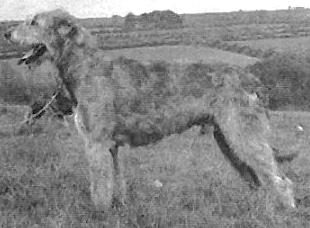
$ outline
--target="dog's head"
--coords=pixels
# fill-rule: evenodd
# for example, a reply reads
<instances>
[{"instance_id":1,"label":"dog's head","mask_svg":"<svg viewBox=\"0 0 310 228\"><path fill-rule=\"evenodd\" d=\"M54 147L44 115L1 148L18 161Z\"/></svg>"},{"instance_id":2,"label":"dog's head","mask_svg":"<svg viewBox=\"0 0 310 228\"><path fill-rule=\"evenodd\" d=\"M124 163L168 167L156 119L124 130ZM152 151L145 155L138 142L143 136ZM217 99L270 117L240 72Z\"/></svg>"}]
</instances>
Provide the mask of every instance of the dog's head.
<instances>
[{"instance_id":1,"label":"dog's head","mask_svg":"<svg viewBox=\"0 0 310 228\"><path fill-rule=\"evenodd\" d=\"M80 45L85 45L88 34L86 32L82 27L78 26L76 18L62 10L58 9L56 10L40 13L16 27L15 29L6 33L5 36L10 41L31 46L31 50L24 55L20 60L19 63L23 63L28 64L37 62L44 57L50 58L54 60L61 57L66 48L75 45L82 46Z\"/></svg>"}]
</instances>

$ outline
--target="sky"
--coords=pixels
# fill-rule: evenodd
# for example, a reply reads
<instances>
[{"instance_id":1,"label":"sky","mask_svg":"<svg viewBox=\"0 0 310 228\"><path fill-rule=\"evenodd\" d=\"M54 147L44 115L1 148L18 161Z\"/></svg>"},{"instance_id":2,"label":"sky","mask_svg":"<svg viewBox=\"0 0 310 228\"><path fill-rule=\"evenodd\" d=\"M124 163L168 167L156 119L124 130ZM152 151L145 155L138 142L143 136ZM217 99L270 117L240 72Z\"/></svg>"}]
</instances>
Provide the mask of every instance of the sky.
<instances>
[{"instance_id":1,"label":"sky","mask_svg":"<svg viewBox=\"0 0 310 228\"><path fill-rule=\"evenodd\" d=\"M108 17L114 15L124 16L128 13L140 14L146 12L150 12L154 10L164 10L169 9L179 13L192 13L215 12L224 12L242 10L258 10L263 9L267 10L280 9L286 9L290 6L295 7L305 7L310 8L310 0L261 0L257 1L241 0L169 0L70 0L0 0L0 20L17 20L24 19L36 13L57 8L62 8L68 11L77 17L83 18L90 17Z\"/></svg>"}]
</instances>

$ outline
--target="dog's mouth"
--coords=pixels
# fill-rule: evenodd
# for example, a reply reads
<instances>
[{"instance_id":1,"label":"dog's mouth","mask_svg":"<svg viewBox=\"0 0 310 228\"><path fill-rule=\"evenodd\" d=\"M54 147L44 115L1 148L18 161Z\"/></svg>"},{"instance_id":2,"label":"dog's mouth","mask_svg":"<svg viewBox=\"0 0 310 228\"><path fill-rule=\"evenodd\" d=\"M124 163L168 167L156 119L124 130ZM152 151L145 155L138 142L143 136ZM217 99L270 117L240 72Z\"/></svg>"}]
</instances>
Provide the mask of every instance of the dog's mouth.
<instances>
[{"instance_id":1,"label":"dog's mouth","mask_svg":"<svg viewBox=\"0 0 310 228\"><path fill-rule=\"evenodd\" d=\"M40 58L47 50L47 49L46 45L42 43L40 43L32 45L32 49L25 54L20 60L19 58L18 65L25 63L27 65L34 62Z\"/></svg>"}]
</instances>

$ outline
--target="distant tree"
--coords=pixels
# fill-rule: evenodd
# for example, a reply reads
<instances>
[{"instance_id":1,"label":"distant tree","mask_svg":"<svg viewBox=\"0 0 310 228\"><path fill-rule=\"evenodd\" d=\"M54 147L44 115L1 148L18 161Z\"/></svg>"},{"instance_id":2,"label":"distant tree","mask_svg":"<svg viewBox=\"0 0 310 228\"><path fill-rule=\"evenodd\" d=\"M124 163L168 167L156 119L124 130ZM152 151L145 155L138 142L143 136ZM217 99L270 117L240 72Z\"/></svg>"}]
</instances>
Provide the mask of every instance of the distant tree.
<instances>
[{"instance_id":1,"label":"distant tree","mask_svg":"<svg viewBox=\"0 0 310 228\"><path fill-rule=\"evenodd\" d=\"M179 28L183 26L183 21L180 15L177 14L170 10L165 10L167 11L154 11L150 13L144 13L139 16L136 16L131 13L128 14L125 19L125 28L128 29L148 29L146 30L153 29L170 29Z\"/></svg>"},{"instance_id":2,"label":"distant tree","mask_svg":"<svg viewBox=\"0 0 310 228\"><path fill-rule=\"evenodd\" d=\"M126 29L133 29L135 28L137 23L137 19L135 15L134 14L130 12L130 13L127 14L125 18L125 23L124 25Z\"/></svg>"}]
</instances>

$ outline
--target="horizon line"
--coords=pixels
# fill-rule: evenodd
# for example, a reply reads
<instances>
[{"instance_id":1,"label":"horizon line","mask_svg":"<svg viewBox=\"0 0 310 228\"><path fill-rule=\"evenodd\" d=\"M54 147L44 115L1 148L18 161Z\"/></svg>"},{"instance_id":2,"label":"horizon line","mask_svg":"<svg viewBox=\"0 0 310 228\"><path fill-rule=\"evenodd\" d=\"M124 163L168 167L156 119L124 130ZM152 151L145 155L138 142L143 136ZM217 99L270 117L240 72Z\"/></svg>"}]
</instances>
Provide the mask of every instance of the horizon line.
<instances>
[{"instance_id":1,"label":"horizon line","mask_svg":"<svg viewBox=\"0 0 310 228\"><path fill-rule=\"evenodd\" d=\"M187 13L178 13L173 10L169 9L161 10L157 10L155 9L151 11L142 13L140 14L134 14L133 12L129 12L125 15L124 16L118 15L117 14L109 16L104 17L78 17L74 16L78 19L84 20L89 19L110 19L113 17L120 17L124 18L130 13L131 13L136 16L139 16L146 13L150 13L156 11L171 11L178 14L179 15L193 15L212 14L230 13L239 12L248 12L267 11L271 12L274 11L280 11L299 10L310 10L310 8L300 6L298 7L292 7L288 6L290 7L279 9L262 9L248 10L238 9L240 10L224 11L209 11L205 12ZM20 19L16 20L12 19L8 19L2 20L1 18L0 21L1 23L6 22L13 22L23 21L26 19ZM69 12L70 14L72 13L70 12Z\"/></svg>"}]
</instances>

